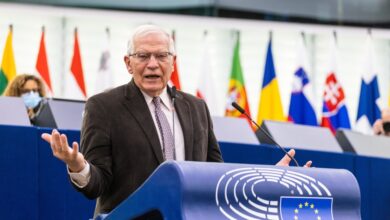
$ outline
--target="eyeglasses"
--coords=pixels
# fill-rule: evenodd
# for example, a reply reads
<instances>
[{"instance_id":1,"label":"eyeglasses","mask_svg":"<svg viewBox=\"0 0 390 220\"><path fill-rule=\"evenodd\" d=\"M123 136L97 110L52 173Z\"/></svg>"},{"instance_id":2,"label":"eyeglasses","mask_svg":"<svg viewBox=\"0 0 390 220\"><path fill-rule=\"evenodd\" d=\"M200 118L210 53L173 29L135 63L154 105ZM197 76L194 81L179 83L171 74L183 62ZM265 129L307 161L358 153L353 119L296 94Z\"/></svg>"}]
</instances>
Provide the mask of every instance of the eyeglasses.
<instances>
[{"instance_id":1,"label":"eyeglasses","mask_svg":"<svg viewBox=\"0 0 390 220\"><path fill-rule=\"evenodd\" d=\"M167 62L169 57L169 56L173 56L173 54L169 52L158 52L154 53L144 52L139 52L131 54L128 56L133 56L137 61L142 62L147 62L151 59L152 55L158 61L163 62Z\"/></svg>"},{"instance_id":2,"label":"eyeglasses","mask_svg":"<svg viewBox=\"0 0 390 220\"><path fill-rule=\"evenodd\" d=\"M39 92L39 89L37 88L33 88L35 89L23 89L19 90L21 91L21 94L33 92Z\"/></svg>"}]
</instances>

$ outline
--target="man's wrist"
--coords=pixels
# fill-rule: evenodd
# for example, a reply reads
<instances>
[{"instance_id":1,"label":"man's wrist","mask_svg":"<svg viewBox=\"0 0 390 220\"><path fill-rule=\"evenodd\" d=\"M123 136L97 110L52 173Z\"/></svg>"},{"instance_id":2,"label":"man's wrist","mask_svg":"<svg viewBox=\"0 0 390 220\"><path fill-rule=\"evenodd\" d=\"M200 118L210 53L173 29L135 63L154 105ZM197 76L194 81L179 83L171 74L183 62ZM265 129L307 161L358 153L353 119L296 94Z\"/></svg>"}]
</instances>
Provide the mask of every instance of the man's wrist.
<instances>
[{"instance_id":1,"label":"man's wrist","mask_svg":"<svg viewBox=\"0 0 390 220\"><path fill-rule=\"evenodd\" d=\"M78 173L82 171L85 167L86 166L86 162L85 160L81 163L83 164L74 165L70 165L69 163L68 167L70 172L74 173Z\"/></svg>"}]
</instances>

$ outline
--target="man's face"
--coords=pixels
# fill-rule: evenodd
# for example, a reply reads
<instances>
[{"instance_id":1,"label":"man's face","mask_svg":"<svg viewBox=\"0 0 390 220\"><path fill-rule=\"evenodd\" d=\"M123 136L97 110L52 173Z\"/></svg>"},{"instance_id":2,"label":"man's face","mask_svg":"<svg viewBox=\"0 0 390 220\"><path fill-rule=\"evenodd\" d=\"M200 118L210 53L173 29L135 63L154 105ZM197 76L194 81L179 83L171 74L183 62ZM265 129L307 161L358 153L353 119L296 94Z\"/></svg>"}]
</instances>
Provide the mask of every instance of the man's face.
<instances>
[{"instance_id":1,"label":"man's face","mask_svg":"<svg viewBox=\"0 0 390 220\"><path fill-rule=\"evenodd\" d=\"M136 85L143 91L150 96L154 97L160 95L165 88L169 80L174 69L174 63L175 57L169 53L169 40L167 36L162 33L156 32L150 32L134 39L134 53L130 56L125 56L124 59L129 73L132 74Z\"/></svg>"}]
</instances>

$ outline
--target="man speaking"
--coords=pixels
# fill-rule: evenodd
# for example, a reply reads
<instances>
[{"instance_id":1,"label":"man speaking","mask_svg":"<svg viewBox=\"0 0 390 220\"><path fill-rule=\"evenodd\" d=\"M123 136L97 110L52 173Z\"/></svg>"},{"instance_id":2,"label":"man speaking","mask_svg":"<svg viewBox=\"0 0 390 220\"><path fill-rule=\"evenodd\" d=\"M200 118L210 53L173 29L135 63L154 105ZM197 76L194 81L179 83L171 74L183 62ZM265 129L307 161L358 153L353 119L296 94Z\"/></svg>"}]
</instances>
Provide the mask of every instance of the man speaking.
<instances>
[{"instance_id":1,"label":"man speaking","mask_svg":"<svg viewBox=\"0 0 390 220\"><path fill-rule=\"evenodd\" d=\"M142 25L135 30L134 34L128 43L127 54L123 57L127 70L133 77L129 83L89 98L86 104L84 117L81 132L81 148L78 152L79 145L74 141L71 148L67 142L67 137L54 129L51 134L43 133L42 138L50 143L54 156L66 163L72 184L89 199L97 199L95 215L109 212L136 190L164 160L178 160L223 162L220 150L214 134L210 115L207 106L204 101L193 96L168 87L167 84L174 69L175 53L174 43L170 35L159 27L152 25ZM291 160L286 156L277 164L286 166ZM289 151L290 156L294 156L294 151Z\"/></svg>"}]
</instances>

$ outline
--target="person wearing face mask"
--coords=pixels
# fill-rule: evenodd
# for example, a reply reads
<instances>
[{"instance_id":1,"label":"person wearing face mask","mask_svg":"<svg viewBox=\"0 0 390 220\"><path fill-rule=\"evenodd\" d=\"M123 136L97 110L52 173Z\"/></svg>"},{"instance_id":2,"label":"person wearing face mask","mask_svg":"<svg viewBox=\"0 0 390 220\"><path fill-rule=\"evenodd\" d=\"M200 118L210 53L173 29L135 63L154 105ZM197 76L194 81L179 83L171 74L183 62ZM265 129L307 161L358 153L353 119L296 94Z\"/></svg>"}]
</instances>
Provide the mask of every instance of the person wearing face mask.
<instances>
[{"instance_id":1,"label":"person wearing face mask","mask_svg":"<svg viewBox=\"0 0 390 220\"><path fill-rule=\"evenodd\" d=\"M28 115L32 124L34 124L34 120L39 113L44 103L43 98L46 97L46 93L45 86L42 80L38 77L34 75L28 74L20 74L15 77L8 85L3 95L5 96L20 97L22 98L24 102L27 109Z\"/></svg>"}]
</instances>

